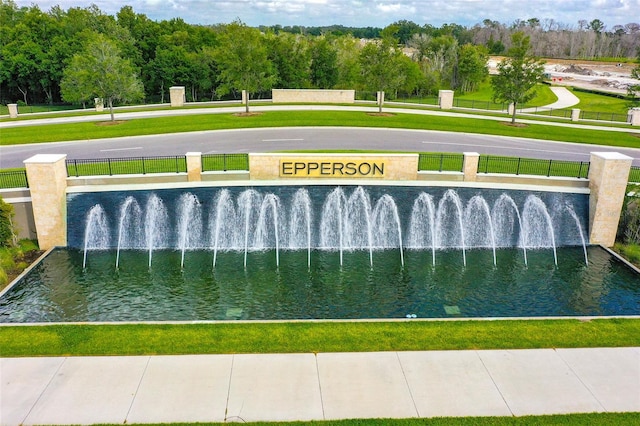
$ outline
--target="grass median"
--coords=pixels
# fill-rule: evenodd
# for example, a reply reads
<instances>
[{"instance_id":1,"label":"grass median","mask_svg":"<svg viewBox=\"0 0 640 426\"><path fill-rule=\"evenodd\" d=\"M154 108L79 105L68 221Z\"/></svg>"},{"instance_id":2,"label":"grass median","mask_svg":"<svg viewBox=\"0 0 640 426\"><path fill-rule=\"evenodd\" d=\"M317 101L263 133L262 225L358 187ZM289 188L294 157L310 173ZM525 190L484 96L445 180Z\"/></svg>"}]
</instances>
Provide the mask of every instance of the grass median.
<instances>
[{"instance_id":1,"label":"grass median","mask_svg":"<svg viewBox=\"0 0 640 426\"><path fill-rule=\"evenodd\" d=\"M536 320L454 321L332 322L221 323L215 324L133 324L112 325L68 324L0 327L0 357L40 356L155 355L194 354L278 353L355 352L386 351L505 349L600 347L627 347L640 345L640 319L598 319L587 321L572 319L542 319Z\"/></svg>"},{"instance_id":2,"label":"grass median","mask_svg":"<svg viewBox=\"0 0 640 426\"><path fill-rule=\"evenodd\" d=\"M98 125L93 122L27 126L3 129L0 144L7 145L107 138L229 129L307 126L332 126L341 127L346 124L351 127L394 128L447 131L508 136L624 147L640 147L640 134L629 132L616 132L539 124L530 124L523 126L511 126L507 122L474 118L398 113L381 116L364 112L342 111L269 111L249 116L240 116L232 114L214 114L136 119L122 122L116 125ZM190 142L185 137L185 150Z\"/></svg>"}]
</instances>

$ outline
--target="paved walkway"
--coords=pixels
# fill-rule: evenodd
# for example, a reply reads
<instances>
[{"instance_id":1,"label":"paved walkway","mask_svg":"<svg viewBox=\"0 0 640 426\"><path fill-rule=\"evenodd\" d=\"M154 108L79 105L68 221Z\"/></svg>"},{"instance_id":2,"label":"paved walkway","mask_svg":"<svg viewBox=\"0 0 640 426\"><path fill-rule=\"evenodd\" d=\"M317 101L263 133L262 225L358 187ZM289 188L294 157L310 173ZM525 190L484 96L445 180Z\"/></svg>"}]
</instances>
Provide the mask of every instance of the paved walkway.
<instances>
[{"instance_id":1,"label":"paved walkway","mask_svg":"<svg viewBox=\"0 0 640 426\"><path fill-rule=\"evenodd\" d=\"M581 100L565 87L550 87L550 90L555 94L558 99L556 102L543 106L535 108L529 108L517 111L522 112L534 112L542 110L551 109L562 109L571 107L578 104Z\"/></svg>"},{"instance_id":2,"label":"paved walkway","mask_svg":"<svg viewBox=\"0 0 640 426\"><path fill-rule=\"evenodd\" d=\"M449 416L516 416L559 413L640 411L640 347L628 348L394 352L355 353L205 355L166 356L1 358L0 425L176 422L264 421L363 418L399 418Z\"/></svg>"}]
</instances>

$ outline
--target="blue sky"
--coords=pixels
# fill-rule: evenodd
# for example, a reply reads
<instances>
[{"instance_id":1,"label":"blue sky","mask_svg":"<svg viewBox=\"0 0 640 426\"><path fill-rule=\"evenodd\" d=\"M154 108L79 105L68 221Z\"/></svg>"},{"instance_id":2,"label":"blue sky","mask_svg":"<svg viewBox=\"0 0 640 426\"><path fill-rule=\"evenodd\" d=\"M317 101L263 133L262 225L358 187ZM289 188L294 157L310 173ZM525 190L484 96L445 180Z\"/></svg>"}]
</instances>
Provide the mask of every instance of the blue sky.
<instances>
[{"instance_id":1,"label":"blue sky","mask_svg":"<svg viewBox=\"0 0 640 426\"><path fill-rule=\"evenodd\" d=\"M575 27L580 19L590 21L597 18L604 22L607 28L632 22L640 23L640 0L368 0L136 0L14 0L20 6L38 5L42 10L48 11L54 4L66 9L73 7L86 7L95 3L105 14L114 15L123 5L131 5L137 13L145 14L152 20L162 20L179 17L192 24L205 24L228 23L238 18L250 26L282 24L288 25L321 26L335 24L360 27L372 26L382 27L399 20L409 20L421 25L428 23L438 27L445 23L454 23L470 26L488 19L508 24L518 19L525 20L535 17L541 20L549 19Z\"/></svg>"}]
</instances>

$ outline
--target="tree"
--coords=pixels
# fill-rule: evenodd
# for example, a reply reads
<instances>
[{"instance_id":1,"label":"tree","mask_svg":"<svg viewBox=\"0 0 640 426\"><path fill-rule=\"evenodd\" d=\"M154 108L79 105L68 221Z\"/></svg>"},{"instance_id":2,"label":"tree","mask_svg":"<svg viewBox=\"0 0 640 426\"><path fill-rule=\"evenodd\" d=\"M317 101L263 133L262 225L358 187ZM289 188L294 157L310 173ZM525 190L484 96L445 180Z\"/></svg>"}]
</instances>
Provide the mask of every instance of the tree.
<instances>
[{"instance_id":1,"label":"tree","mask_svg":"<svg viewBox=\"0 0 640 426\"><path fill-rule=\"evenodd\" d=\"M530 45L530 37L521 32L516 32L511 36L512 46L508 52L510 56L501 61L497 66L498 75L494 76L491 83L493 88L493 99L497 102L506 102L512 105L513 109L512 116L512 123L515 123L517 105L528 101L534 98L537 94L535 90L537 84L542 81L544 72L544 62L534 57L529 55Z\"/></svg>"},{"instance_id":2,"label":"tree","mask_svg":"<svg viewBox=\"0 0 640 426\"><path fill-rule=\"evenodd\" d=\"M405 68L402 60L403 54L397 47L397 40L388 33L382 40L370 42L364 47L360 53L360 59L362 83L366 90L373 91L386 91L394 93L405 83L406 76L403 72ZM379 105L379 112L383 111L381 102Z\"/></svg>"},{"instance_id":3,"label":"tree","mask_svg":"<svg viewBox=\"0 0 640 426\"><path fill-rule=\"evenodd\" d=\"M334 87L338 81L338 68L337 64L338 58L338 54L336 48L330 44L328 40L324 37L319 37L311 44L311 56L310 73L311 83L314 87L322 89L330 89Z\"/></svg>"},{"instance_id":4,"label":"tree","mask_svg":"<svg viewBox=\"0 0 640 426\"><path fill-rule=\"evenodd\" d=\"M481 45L477 46L466 44L459 48L458 55L458 59L455 82L455 88L463 93L476 90L480 84L485 81L488 75L488 68L487 63L489 58L486 47Z\"/></svg>"},{"instance_id":5,"label":"tree","mask_svg":"<svg viewBox=\"0 0 640 426\"><path fill-rule=\"evenodd\" d=\"M96 34L94 39L89 42L84 51L74 56L69 66L65 69L61 85L62 94L64 99L77 101L78 94L90 93L107 101L111 116L111 120L115 121L113 109L114 101L134 101L144 97L143 87L132 66L128 60L122 58L115 43L102 34Z\"/></svg>"},{"instance_id":6,"label":"tree","mask_svg":"<svg viewBox=\"0 0 640 426\"><path fill-rule=\"evenodd\" d=\"M268 52L262 35L258 29L248 27L240 21L236 21L230 24L225 25L219 35L218 44L214 49L213 53L219 73L218 78L220 84L217 90L219 94L223 95L235 90L247 90L246 112L249 113L249 99L251 95L263 91L270 90L276 82L276 76L271 62L268 58Z\"/></svg>"}]
</instances>

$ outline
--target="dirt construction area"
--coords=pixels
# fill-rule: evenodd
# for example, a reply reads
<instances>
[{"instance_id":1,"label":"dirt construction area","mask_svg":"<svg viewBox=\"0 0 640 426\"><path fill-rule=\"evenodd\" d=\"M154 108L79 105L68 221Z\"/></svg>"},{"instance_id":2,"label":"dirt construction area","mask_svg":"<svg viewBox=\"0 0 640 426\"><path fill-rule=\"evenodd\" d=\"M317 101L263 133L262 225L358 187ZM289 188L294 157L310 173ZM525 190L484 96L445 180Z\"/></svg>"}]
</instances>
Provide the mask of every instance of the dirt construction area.
<instances>
[{"instance_id":1,"label":"dirt construction area","mask_svg":"<svg viewBox=\"0 0 640 426\"><path fill-rule=\"evenodd\" d=\"M631 78L631 71L637 65L630 63L619 63L577 60L549 59L544 59L545 63L545 72L549 74L550 78L555 85L562 85L578 87L595 90L615 93L626 94L629 85L636 85L640 84L640 80ZM490 73L496 73L496 65L504 58L500 57L491 57L489 61L489 67Z\"/></svg>"}]
</instances>

